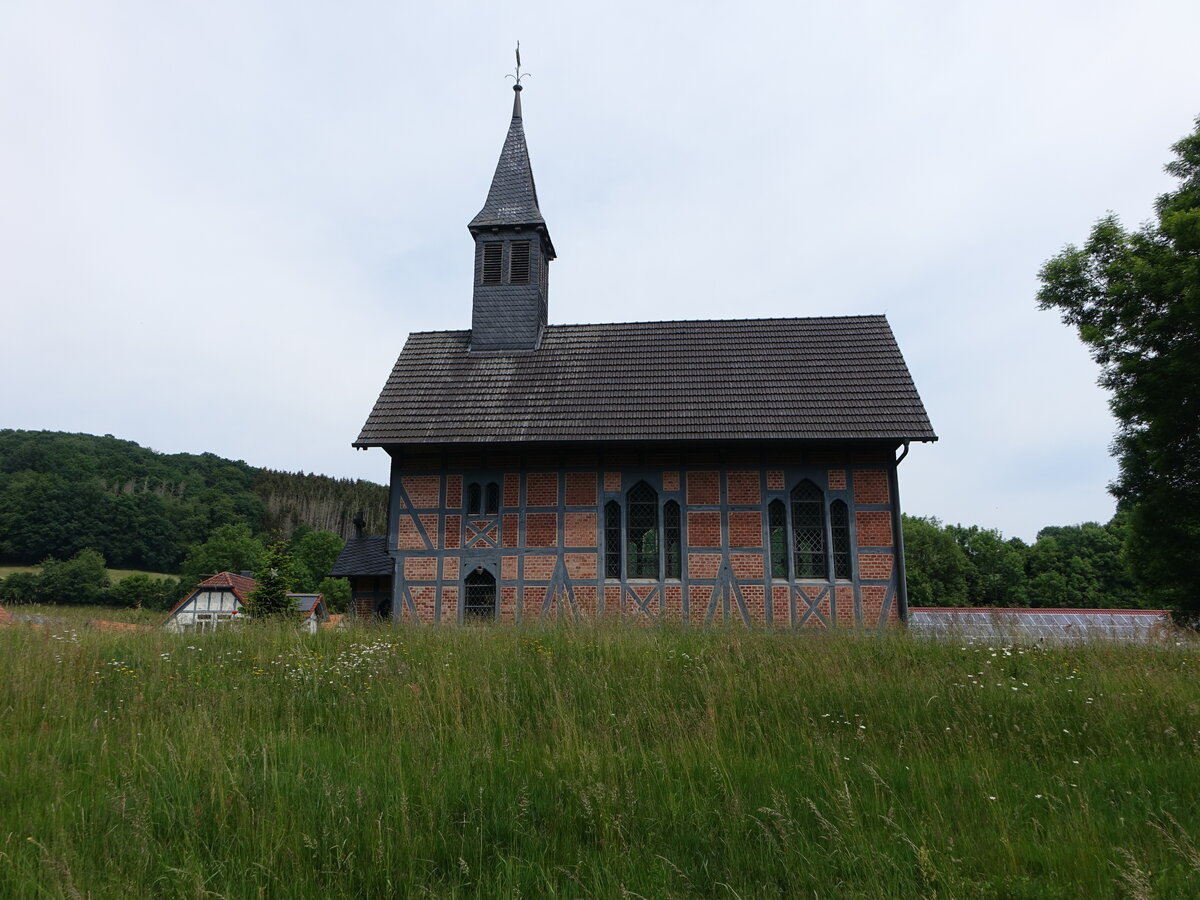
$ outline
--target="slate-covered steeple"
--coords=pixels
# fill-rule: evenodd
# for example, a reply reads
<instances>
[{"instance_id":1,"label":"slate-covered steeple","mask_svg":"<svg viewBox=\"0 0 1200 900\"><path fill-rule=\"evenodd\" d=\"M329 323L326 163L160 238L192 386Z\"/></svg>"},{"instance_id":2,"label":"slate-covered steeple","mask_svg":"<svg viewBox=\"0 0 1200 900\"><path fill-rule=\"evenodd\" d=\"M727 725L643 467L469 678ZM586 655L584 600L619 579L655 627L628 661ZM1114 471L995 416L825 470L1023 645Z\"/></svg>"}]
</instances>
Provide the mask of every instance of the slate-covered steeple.
<instances>
[{"instance_id":1,"label":"slate-covered steeple","mask_svg":"<svg viewBox=\"0 0 1200 900\"><path fill-rule=\"evenodd\" d=\"M529 351L538 348L547 319L547 281L549 261L556 257L539 205L523 129L520 86L515 84L513 116L485 204L468 226L475 241L474 286L471 337L471 351Z\"/></svg>"}]
</instances>

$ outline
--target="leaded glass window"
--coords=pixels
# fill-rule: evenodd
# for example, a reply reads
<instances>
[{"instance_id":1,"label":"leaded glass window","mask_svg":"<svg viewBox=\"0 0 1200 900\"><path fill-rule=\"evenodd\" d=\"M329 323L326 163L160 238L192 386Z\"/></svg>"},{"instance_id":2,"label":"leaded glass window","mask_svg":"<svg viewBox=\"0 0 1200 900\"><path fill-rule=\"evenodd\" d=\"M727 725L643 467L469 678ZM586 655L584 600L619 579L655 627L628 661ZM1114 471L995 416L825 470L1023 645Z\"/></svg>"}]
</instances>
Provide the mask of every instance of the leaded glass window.
<instances>
[{"instance_id":1,"label":"leaded glass window","mask_svg":"<svg viewBox=\"0 0 1200 900\"><path fill-rule=\"evenodd\" d=\"M671 500L664 504L663 511L663 529L665 545L665 578L672 579L681 579L681 543L680 510L678 502Z\"/></svg>"},{"instance_id":2,"label":"leaded glass window","mask_svg":"<svg viewBox=\"0 0 1200 900\"><path fill-rule=\"evenodd\" d=\"M615 501L609 501L605 506L604 512L605 554L605 578L619 579L621 571L621 545L622 541L621 512L619 504Z\"/></svg>"},{"instance_id":3,"label":"leaded glass window","mask_svg":"<svg viewBox=\"0 0 1200 900\"><path fill-rule=\"evenodd\" d=\"M481 486L477 483L472 483L468 486L467 495L467 515L480 515L481 511Z\"/></svg>"},{"instance_id":4,"label":"leaded glass window","mask_svg":"<svg viewBox=\"0 0 1200 900\"><path fill-rule=\"evenodd\" d=\"M852 561L848 509L846 503L841 500L834 500L830 506L830 515L832 550L834 578L848 580L852 578L851 565Z\"/></svg>"},{"instance_id":5,"label":"leaded glass window","mask_svg":"<svg viewBox=\"0 0 1200 900\"><path fill-rule=\"evenodd\" d=\"M788 578L787 559L786 508L781 500L775 499L769 504L768 513L769 546L772 578L783 579Z\"/></svg>"},{"instance_id":6,"label":"leaded glass window","mask_svg":"<svg viewBox=\"0 0 1200 900\"><path fill-rule=\"evenodd\" d=\"M496 581L493 575L485 569L479 568L466 575L464 598L464 620L493 620L495 616Z\"/></svg>"},{"instance_id":7,"label":"leaded glass window","mask_svg":"<svg viewBox=\"0 0 1200 900\"><path fill-rule=\"evenodd\" d=\"M487 485L486 490L486 515L492 516L498 514L500 491L498 483L492 482Z\"/></svg>"},{"instance_id":8,"label":"leaded glass window","mask_svg":"<svg viewBox=\"0 0 1200 900\"><path fill-rule=\"evenodd\" d=\"M823 493L811 481L805 480L794 488L791 494L794 568L796 579L827 579L824 509Z\"/></svg>"},{"instance_id":9,"label":"leaded glass window","mask_svg":"<svg viewBox=\"0 0 1200 900\"><path fill-rule=\"evenodd\" d=\"M659 579L659 555L660 537L658 515L657 493L644 482L639 482L627 493L626 562L628 578Z\"/></svg>"}]
</instances>

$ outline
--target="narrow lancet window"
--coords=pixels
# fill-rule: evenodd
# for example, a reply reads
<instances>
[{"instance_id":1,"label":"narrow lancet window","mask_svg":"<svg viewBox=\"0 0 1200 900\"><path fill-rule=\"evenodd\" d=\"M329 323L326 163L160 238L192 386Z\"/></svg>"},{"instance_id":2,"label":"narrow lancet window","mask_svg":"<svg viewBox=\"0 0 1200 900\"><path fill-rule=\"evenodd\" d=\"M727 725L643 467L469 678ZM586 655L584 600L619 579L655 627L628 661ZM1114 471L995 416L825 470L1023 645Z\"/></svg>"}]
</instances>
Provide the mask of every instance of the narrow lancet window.
<instances>
[{"instance_id":1,"label":"narrow lancet window","mask_svg":"<svg viewBox=\"0 0 1200 900\"><path fill-rule=\"evenodd\" d=\"M665 549L665 566L664 577L670 579L681 579L681 545L680 506L676 501L672 500L663 505L663 525Z\"/></svg>"},{"instance_id":2,"label":"narrow lancet window","mask_svg":"<svg viewBox=\"0 0 1200 900\"><path fill-rule=\"evenodd\" d=\"M823 494L811 481L805 480L795 487L791 494L794 568L796 578L807 579L827 579L824 504Z\"/></svg>"},{"instance_id":3,"label":"narrow lancet window","mask_svg":"<svg viewBox=\"0 0 1200 900\"><path fill-rule=\"evenodd\" d=\"M605 506L604 512L605 556L605 578L619 579L621 572L621 512L619 504L615 501L609 501Z\"/></svg>"},{"instance_id":4,"label":"narrow lancet window","mask_svg":"<svg viewBox=\"0 0 1200 900\"><path fill-rule=\"evenodd\" d=\"M787 560L786 509L784 503L777 499L769 503L768 512L769 545L771 568L771 577L777 579L784 579L788 578Z\"/></svg>"},{"instance_id":5,"label":"narrow lancet window","mask_svg":"<svg viewBox=\"0 0 1200 900\"><path fill-rule=\"evenodd\" d=\"M834 575L836 579L848 580L852 578L852 562L849 520L847 504L841 500L834 500L830 506L831 540Z\"/></svg>"},{"instance_id":6,"label":"narrow lancet window","mask_svg":"<svg viewBox=\"0 0 1200 900\"><path fill-rule=\"evenodd\" d=\"M500 492L498 483L492 482L487 485L486 492L486 502L485 515L492 516L498 514L499 510L499 504Z\"/></svg>"},{"instance_id":7,"label":"narrow lancet window","mask_svg":"<svg viewBox=\"0 0 1200 900\"><path fill-rule=\"evenodd\" d=\"M481 511L481 486L477 483L472 483L468 486L467 495L467 515L480 515Z\"/></svg>"}]
</instances>

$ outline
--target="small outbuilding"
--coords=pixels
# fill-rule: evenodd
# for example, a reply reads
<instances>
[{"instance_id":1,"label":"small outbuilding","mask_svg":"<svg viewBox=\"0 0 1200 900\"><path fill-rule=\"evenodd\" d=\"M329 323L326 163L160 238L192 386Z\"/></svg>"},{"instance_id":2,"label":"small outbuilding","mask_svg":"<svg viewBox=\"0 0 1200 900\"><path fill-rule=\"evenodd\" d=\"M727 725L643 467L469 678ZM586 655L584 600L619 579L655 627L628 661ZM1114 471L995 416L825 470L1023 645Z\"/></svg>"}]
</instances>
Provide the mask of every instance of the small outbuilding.
<instances>
[{"instance_id":1,"label":"small outbuilding","mask_svg":"<svg viewBox=\"0 0 1200 900\"><path fill-rule=\"evenodd\" d=\"M257 586L252 577L226 572L221 572L203 581L169 613L162 626L168 632L210 631L230 626L240 618L247 617L245 607L250 594ZM319 625L330 617L322 594L288 593L296 602L301 620L301 627L310 633L315 633Z\"/></svg>"}]
</instances>

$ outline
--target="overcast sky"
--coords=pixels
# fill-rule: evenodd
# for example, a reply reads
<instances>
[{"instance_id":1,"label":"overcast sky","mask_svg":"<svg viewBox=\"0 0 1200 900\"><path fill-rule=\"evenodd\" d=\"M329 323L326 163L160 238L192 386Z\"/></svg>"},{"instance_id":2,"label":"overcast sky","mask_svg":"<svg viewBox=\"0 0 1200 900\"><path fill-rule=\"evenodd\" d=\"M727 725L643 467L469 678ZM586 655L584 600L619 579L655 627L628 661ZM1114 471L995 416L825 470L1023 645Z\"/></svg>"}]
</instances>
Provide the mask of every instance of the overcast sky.
<instances>
[{"instance_id":1,"label":"overcast sky","mask_svg":"<svg viewBox=\"0 0 1200 900\"><path fill-rule=\"evenodd\" d=\"M112 434L164 452L212 452L261 466L387 481L387 454L351 447L409 331L470 327L472 245L465 225L482 206L510 116L512 47L519 38L526 71L525 125L542 207L560 256L550 270L551 323L886 313L941 441L914 447L900 470L905 510L1032 539L1042 525L1109 519L1112 421L1092 363L1072 331L1035 305L1039 266L1111 209L1129 226L1150 218L1154 197L1173 186L1161 168L1200 110L1200 4L1192 0L973 2L514 3L78 2L3 0L0 4L0 427Z\"/></svg>"}]
</instances>

